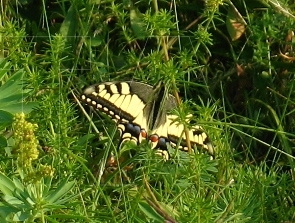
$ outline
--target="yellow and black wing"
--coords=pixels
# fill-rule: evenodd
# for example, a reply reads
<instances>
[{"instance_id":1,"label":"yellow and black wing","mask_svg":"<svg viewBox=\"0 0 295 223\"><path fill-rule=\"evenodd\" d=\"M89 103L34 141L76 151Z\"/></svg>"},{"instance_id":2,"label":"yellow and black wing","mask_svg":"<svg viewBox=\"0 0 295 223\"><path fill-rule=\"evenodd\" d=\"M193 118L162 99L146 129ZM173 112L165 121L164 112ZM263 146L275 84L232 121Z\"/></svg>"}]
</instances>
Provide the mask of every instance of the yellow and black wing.
<instances>
[{"instance_id":1,"label":"yellow and black wing","mask_svg":"<svg viewBox=\"0 0 295 223\"><path fill-rule=\"evenodd\" d=\"M81 101L97 110L106 114L114 120L118 125L121 137L121 143L127 140L132 140L139 144L144 139L149 140L152 144L152 148L160 150L168 159L167 144L174 146L179 144L179 149L187 151L186 138L184 131L184 126L174 121L177 117L168 113L176 107L176 103L175 98L171 95L164 96L163 91L146 84L138 82L129 81L127 82L108 82L92 85L85 89L81 97ZM189 138L192 145L200 149L207 151L210 155L214 156L214 151L208 136L201 126L195 125L189 132Z\"/></svg>"}]
</instances>

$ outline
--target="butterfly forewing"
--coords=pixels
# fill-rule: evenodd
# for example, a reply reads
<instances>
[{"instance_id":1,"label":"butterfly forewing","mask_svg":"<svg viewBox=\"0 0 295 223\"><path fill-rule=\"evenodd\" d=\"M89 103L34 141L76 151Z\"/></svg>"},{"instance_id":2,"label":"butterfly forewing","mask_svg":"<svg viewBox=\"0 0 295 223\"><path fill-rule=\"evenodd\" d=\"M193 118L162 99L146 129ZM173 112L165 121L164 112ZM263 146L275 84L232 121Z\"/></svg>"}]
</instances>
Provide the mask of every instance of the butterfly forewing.
<instances>
[{"instance_id":1,"label":"butterfly forewing","mask_svg":"<svg viewBox=\"0 0 295 223\"><path fill-rule=\"evenodd\" d=\"M118 129L120 133L120 140L119 147L126 141L133 141L139 144L143 139L147 138L148 122L148 116L145 114L150 114L149 106L147 106L150 96L153 95L153 88L149 85L137 82L128 82L108 82L87 87L84 91L81 100L88 105L106 114L118 123Z\"/></svg>"},{"instance_id":2,"label":"butterfly forewing","mask_svg":"<svg viewBox=\"0 0 295 223\"><path fill-rule=\"evenodd\" d=\"M135 89L139 89L138 82L106 82L106 83L94 85L87 87L84 91L81 100L88 105L108 115L119 122L132 122L142 113L145 106L146 102L144 97L140 98L134 92ZM148 95L152 90L152 88L147 85L144 90ZM142 91L144 86L141 86ZM136 124L141 124L140 122Z\"/></svg>"}]
</instances>

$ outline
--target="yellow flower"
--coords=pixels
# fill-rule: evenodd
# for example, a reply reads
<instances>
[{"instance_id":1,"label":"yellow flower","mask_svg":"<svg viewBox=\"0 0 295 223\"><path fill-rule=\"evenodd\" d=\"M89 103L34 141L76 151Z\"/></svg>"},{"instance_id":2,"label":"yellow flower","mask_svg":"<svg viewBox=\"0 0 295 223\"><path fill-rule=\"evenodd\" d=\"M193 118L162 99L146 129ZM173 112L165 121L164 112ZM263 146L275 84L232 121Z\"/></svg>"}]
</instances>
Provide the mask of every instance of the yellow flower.
<instances>
[{"instance_id":1,"label":"yellow flower","mask_svg":"<svg viewBox=\"0 0 295 223\"><path fill-rule=\"evenodd\" d=\"M38 126L29 122L25 120L25 115L24 113L20 113L15 115L14 119L13 128L14 130L15 148L17 154L18 164L22 167L30 167L32 161L37 159L39 154L39 152L37 148L38 144L38 141L34 133Z\"/></svg>"}]
</instances>

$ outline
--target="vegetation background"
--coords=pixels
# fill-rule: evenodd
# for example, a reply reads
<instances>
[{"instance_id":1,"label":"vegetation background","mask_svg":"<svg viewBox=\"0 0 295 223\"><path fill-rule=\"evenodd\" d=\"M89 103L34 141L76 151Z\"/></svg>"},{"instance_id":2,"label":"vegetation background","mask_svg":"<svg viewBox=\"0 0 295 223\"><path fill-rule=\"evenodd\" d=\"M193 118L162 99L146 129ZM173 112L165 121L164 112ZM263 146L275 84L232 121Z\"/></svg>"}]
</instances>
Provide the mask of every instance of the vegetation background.
<instances>
[{"instance_id":1,"label":"vegetation background","mask_svg":"<svg viewBox=\"0 0 295 223\"><path fill-rule=\"evenodd\" d=\"M0 222L219 222L295 222L294 146L295 112L294 88L295 58L294 46L295 4L293 0L238 0L142 1L80 0L18 0L14 1L1 1L0 30L0 186L1 193ZM118 139L113 122L98 115L89 120L74 95L78 98L84 86L111 80L130 80L139 81L154 85L161 79L171 91L179 94L183 102L181 106L186 114L193 114L195 121L206 129L216 150L216 158L211 160L204 154L175 153L171 160L164 162L144 145L139 146L137 154L112 173L102 174L107 158L111 151L115 152ZM136 166L131 170L127 169L132 164Z\"/></svg>"}]
</instances>

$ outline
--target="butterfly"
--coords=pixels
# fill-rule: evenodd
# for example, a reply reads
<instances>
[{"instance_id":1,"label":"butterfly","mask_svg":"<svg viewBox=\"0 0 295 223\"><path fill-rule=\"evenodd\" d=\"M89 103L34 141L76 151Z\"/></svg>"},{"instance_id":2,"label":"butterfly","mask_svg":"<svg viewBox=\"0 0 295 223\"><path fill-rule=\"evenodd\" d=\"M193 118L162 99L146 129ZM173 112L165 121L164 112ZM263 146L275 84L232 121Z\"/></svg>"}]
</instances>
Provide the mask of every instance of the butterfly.
<instances>
[{"instance_id":1,"label":"butterfly","mask_svg":"<svg viewBox=\"0 0 295 223\"><path fill-rule=\"evenodd\" d=\"M138 145L144 140L148 140L151 144L152 149L155 149L163 155L166 160L169 159L168 147L169 143L173 147L178 146L179 150L188 151L188 147L186 141L186 134L184 134L185 126L176 122L177 116L169 113L172 110L178 107L174 96L170 94L166 94L162 87L153 87L144 83L132 81L125 82L106 82L92 85L85 88L81 97L81 101L94 109L107 115L117 123L118 128L120 135L120 145L127 141L133 141ZM200 150L204 150L214 157L214 150L211 142L208 136L202 127L198 125L194 125L189 130L188 135L191 146L196 147Z\"/></svg>"}]
</instances>

